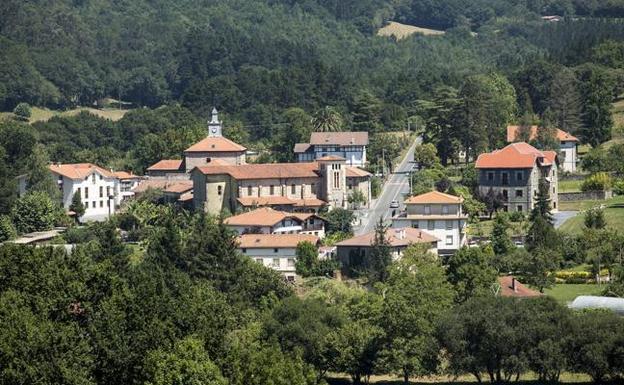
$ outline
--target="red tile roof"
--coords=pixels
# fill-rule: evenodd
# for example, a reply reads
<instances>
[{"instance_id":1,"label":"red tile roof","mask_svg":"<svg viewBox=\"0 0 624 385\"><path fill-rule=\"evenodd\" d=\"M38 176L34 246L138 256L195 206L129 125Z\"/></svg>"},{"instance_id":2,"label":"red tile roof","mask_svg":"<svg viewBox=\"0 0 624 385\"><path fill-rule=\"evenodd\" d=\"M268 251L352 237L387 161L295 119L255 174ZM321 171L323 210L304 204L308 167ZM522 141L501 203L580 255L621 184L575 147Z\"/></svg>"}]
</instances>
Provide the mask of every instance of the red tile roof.
<instances>
[{"instance_id":1,"label":"red tile roof","mask_svg":"<svg viewBox=\"0 0 624 385\"><path fill-rule=\"evenodd\" d=\"M514 288L514 277L510 276L505 276L503 277L499 277L498 280L501 290L499 294L504 297L517 297L521 298L530 297L537 297L543 295L538 292L528 288L516 279L515 282L515 291Z\"/></svg>"},{"instance_id":2,"label":"red tile roof","mask_svg":"<svg viewBox=\"0 0 624 385\"><path fill-rule=\"evenodd\" d=\"M224 221L227 225L236 226L272 226L286 219L293 219L300 222L306 221L311 217L317 215L309 213L293 213L275 210L268 207L264 207L224 219Z\"/></svg>"},{"instance_id":3,"label":"red tile roof","mask_svg":"<svg viewBox=\"0 0 624 385\"><path fill-rule=\"evenodd\" d=\"M105 177L111 178L114 177L113 173L103 168L98 166L91 163L75 163L73 164L53 164L48 166L49 170L54 173L61 175L70 179L83 179L89 176L93 173L96 172L100 174Z\"/></svg>"},{"instance_id":4,"label":"red tile roof","mask_svg":"<svg viewBox=\"0 0 624 385\"><path fill-rule=\"evenodd\" d=\"M457 204L461 203L465 200L461 197L456 196L436 191L432 191L430 192L408 198L405 202L407 204Z\"/></svg>"},{"instance_id":5,"label":"red tile roof","mask_svg":"<svg viewBox=\"0 0 624 385\"><path fill-rule=\"evenodd\" d=\"M558 140L562 142L567 141L579 142L579 139L572 135L560 129L556 129L556 136ZM512 125L507 127L507 141L511 143L511 142L515 142L521 126L516 125ZM534 125L531 128L529 140L533 140L537 138L537 134L538 126Z\"/></svg>"},{"instance_id":6,"label":"red tile roof","mask_svg":"<svg viewBox=\"0 0 624 385\"><path fill-rule=\"evenodd\" d=\"M176 171L181 169L182 164L182 160L178 160L164 159L166 160L161 160L151 166L147 168L147 171Z\"/></svg>"},{"instance_id":7,"label":"red tile roof","mask_svg":"<svg viewBox=\"0 0 624 385\"><path fill-rule=\"evenodd\" d=\"M310 145L335 145L346 146L350 145L361 146L368 145L369 141L368 132L312 132L310 139Z\"/></svg>"},{"instance_id":8,"label":"red tile roof","mask_svg":"<svg viewBox=\"0 0 624 385\"><path fill-rule=\"evenodd\" d=\"M191 191L193 188L193 182L191 181L172 181L164 187L163 191L169 193L180 194Z\"/></svg>"},{"instance_id":9,"label":"red tile roof","mask_svg":"<svg viewBox=\"0 0 624 385\"><path fill-rule=\"evenodd\" d=\"M319 239L317 236L304 234L245 234L238 237L239 248L296 248L299 243L307 241L315 244L319 244Z\"/></svg>"},{"instance_id":10,"label":"red tile roof","mask_svg":"<svg viewBox=\"0 0 624 385\"><path fill-rule=\"evenodd\" d=\"M386 232L386 238L392 247L404 247L416 243L433 243L439 241L439 239L422 230L407 227L405 228L389 228ZM369 233L354 237L343 241L336 244L336 246L365 247L371 246L374 243L375 233L374 231Z\"/></svg>"},{"instance_id":11,"label":"red tile roof","mask_svg":"<svg viewBox=\"0 0 624 385\"><path fill-rule=\"evenodd\" d=\"M294 202L294 206L297 207L309 207L316 208L324 206L328 205L326 204L328 203L320 199L314 198L305 198L303 199L293 200Z\"/></svg>"},{"instance_id":12,"label":"red tile roof","mask_svg":"<svg viewBox=\"0 0 624 385\"><path fill-rule=\"evenodd\" d=\"M185 150L185 152L242 152L246 151L246 148L224 137L206 137L206 138L196 143L190 147Z\"/></svg>"},{"instance_id":13,"label":"red tile roof","mask_svg":"<svg viewBox=\"0 0 624 385\"><path fill-rule=\"evenodd\" d=\"M143 178L140 176L135 175L130 172L124 171L117 171L112 173L114 177L115 177L121 180L128 179Z\"/></svg>"},{"instance_id":14,"label":"red tile roof","mask_svg":"<svg viewBox=\"0 0 624 385\"><path fill-rule=\"evenodd\" d=\"M309 143L296 143L294 147L294 152L297 153L303 153L307 151L311 146Z\"/></svg>"},{"instance_id":15,"label":"red tile roof","mask_svg":"<svg viewBox=\"0 0 624 385\"><path fill-rule=\"evenodd\" d=\"M270 179L305 178L318 177L318 163L314 162L306 163L280 163L258 164L250 164L235 166L208 166L198 167L195 169L206 175L211 175L228 174L238 180Z\"/></svg>"},{"instance_id":16,"label":"red tile roof","mask_svg":"<svg viewBox=\"0 0 624 385\"><path fill-rule=\"evenodd\" d=\"M476 168L531 168L535 165L539 158L544 158L538 165L545 166L551 165L555 163L557 154L553 151L541 151L524 142L513 143L499 150L496 150L490 153L486 153L479 155L475 165Z\"/></svg>"},{"instance_id":17,"label":"red tile roof","mask_svg":"<svg viewBox=\"0 0 624 385\"><path fill-rule=\"evenodd\" d=\"M346 176L347 178L354 177L368 177L373 175L365 170L355 167L348 166L347 168L346 166Z\"/></svg>"}]
</instances>

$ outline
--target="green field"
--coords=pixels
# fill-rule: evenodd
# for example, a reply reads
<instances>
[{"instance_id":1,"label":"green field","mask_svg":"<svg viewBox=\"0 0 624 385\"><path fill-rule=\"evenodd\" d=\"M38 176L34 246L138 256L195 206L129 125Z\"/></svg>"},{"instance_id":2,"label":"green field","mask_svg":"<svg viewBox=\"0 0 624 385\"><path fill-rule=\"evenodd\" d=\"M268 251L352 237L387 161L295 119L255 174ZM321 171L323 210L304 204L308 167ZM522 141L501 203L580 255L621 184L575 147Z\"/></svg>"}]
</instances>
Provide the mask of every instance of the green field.
<instances>
[{"instance_id":1,"label":"green field","mask_svg":"<svg viewBox=\"0 0 624 385\"><path fill-rule=\"evenodd\" d=\"M559 192L577 192L581 191L581 186L583 182L583 180L578 180L568 179L566 180L559 180Z\"/></svg>"},{"instance_id":2,"label":"green field","mask_svg":"<svg viewBox=\"0 0 624 385\"><path fill-rule=\"evenodd\" d=\"M129 110L111 109L98 109L86 107L79 107L71 110L63 111L50 110L46 108L32 107L29 123L32 123L40 121L46 121L55 116L73 116L77 115L81 112L87 112L100 117L114 121L120 120ZM1 113L1 117L11 119L14 115L9 112Z\"/></svg>"},{"instance_id":3,"label":"green field","mask_svg":"<svg viewBox=\"0 0 624 385\"><path fill-rule=\"evenodd\" d=\"M468 234L472 236L480 236L489 237L492 231L494 220L483 220L477 223L470 223L467 230ZM509 234L511 236L520 236L525 235L528 229L529 224L526 220L522 222L509 222L510 229Z\"/></svg>"},{"instance_id":4,"label":"green field","mask_svg":"<svg viewBox=\"0 0 624 385\"><path fill-rule=\"evenodd\" d=\"M407 37L415 33L420 33L424 35L442 35L445 33L444 31L425 28L394 22L391 21L385 26L379 29L377 33L380 36L395 36L399 40Z\"/></svg>"},{"instance_id":5,"label":"green field","mask_svg":"<svg viewBox=\"0 0 624 385\"><path fill-rule=\"evenodd\" d=\"M605 209L604 212L607 223L607 227L616 230L624 230L624 196L618 196L605 201L589 201L567 202L560 202L560 210L565 210L584 211L601 205L605 205ZM561 231L570 234L581 234L585 227L583 223L584 219L584 215L582 213L566 221L560 228Z\"/></svg>"},{"instance_id":6,"label":"green field","mask_svg":"<svg viewBox=\"0 0 624 385\"><path fill-rule=\"evenodd\" d=\"M574 300L577 296L584 295L600 295L605 285L600 286L593 284L557 284L549 289L545 289L545 294L552 297L562 304L565 304Z\"/></svg>"}]
</instances>

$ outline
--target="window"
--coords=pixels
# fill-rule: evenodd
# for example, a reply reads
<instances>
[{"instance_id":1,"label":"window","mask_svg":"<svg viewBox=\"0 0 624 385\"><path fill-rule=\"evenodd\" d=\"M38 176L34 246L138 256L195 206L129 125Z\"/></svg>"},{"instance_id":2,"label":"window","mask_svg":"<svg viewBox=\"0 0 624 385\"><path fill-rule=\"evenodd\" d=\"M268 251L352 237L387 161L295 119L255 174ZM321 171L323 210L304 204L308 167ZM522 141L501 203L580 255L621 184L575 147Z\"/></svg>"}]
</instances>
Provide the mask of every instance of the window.
<instances>
[{"instance_id":1,"label":"window","mask_svg":"<svg viewBox=\"0 0 624 385\"><path fill-rule=\"evenodd\" d=\"M293 184L291 186L291 194L294 194L292 195L296 194L296 186L297 185Z\"/></svg>"},{"instance_id":2,"label":"window","mask_svg":"<svg viewBox=\"0 0 624 385\"><path fill-rule=\"evenodd\" d=\"M517 208L517 212L523 212L523 207L522 205L518 205Z\"/></svg>"},{"instance_id":3,"label":"window","mask_svg":"<svg viewBox=\"0 0 624 385\"><path fill-rule=\"evenodd\" d=\"M413 222L412 223L412 228L418 229L419 227L419 222L417 221Z\"/></svg>"},{"instance_id":4,"label":"window","mask_svg":"<svg viewBox=\"0 0 624 385\"><path fill-rule=\"evenodd\" d=\"M274 253L278 253L278 249L276 248L274 248Z\"/></svg>"},{"instance_id":5,"label":"window","mask_svg":"<svg viewBox=\"0 0 624 385\"><path fill-rule=\"evenodd\" d=\"M506 212L508 212L508 206L506 205L503 206L503 211Z\"/></svg>"},{"instance_id":6,"label":"window","mask_svg":"<svg viewBox=\"0 0 624 385\"><path fill-rule=\"evenodd\" d=\"M487 180L489 181L493 181L494 179L494 173L492 172L487 172Z\"/></svg>"},{"instance_id":7,"label":"window","mask_svg":"<svg viewBox=\"0 0 624 385\"><path fill-rule=\"evenodd\" d=\"M431 214L431 206L429 205L425 205L424 209L425 213L425 215L427 215Z\"/></svg>"},{"instance_id":8,"label":"window","mask_svg":"<svg viewBox=\"0 0 624 385\"><path fill-rule=\"evenodd\" d=\"M523 197L523 190L519 189L518 189L516 190L515 191L515 196L518 197Z\"/></svg>"},{"instance_id":9,"label":"window","mask_svg":"<svg viewBox=\"0 0 624 385\"><path fill-rule=\"evenodd\" d=\"M270 195L274 195L274 185L270 185Z\"/></svg>"},{"instance_id":10,"label":"window","mask_svg":"<svg viewBox=\"0 0 624 385\"><path fill-rule=\"evenodd\" d=\"M502 185L508 185L509 183L509 176L507 172L503 172L501 175L502 179Z\"/></svg>"},{"instance_id":11,"label":"window","mask_svg":"<svg viewBox=\"0 0 624 385\"><path fill-rule=\"evenodd\" d=\"M255 258L255 261L258 263L263 264L263 259L261 258Z\"/></svg>"},{"instance_id":12,"label":"window","mask_svg":"<svg viewBox=\"0 0 624 385\"><path fill-rule=\"evenodd\" d=\"M96 208L96 201L92 201L92 208Z\"/></svg>"},{"instance_id":13,"label":"window","mask_svg":"<svg viewBox=\"0 0 624 385\"><path fill-rule=\"evenodd\" d=\"M279 258L273 258L272 262L272 266L276 268L280 267L280 262Z\"/></svg>"},{"instance_id":14,"label":"window","mask_svg":"<svg viewBox=\"0 0 624 385\"><path fill-rule=\"evenodd\" d=\"M523 179L523 174L522 172L518 172L517 171L516 176L517 181L522 181Z\"/></svg>"},{"instance_id":15,"label":"window","mask_svg":"<svg viewBox=\"0 0 624 385\"><path fill-rule=\"evenodd\" d=\"M81 196L81 189L79 186L76 191L76 193L80 198Z\"/></svg>"},{"instance_id":16,"label":"window","mask_svg":"<svg viewBox=\"0 0 624 385\"><path fill-rule=\"evenodd\" d=\"M99 197L102 198L103 198L103 194L105 193L103 193L104 189L103 191L103 186L100 186L99 189Z\"/></svg>"},{"instance_id":17,"label":"window","mask_svg":"<svg viewBox=\"0 0 624 385\"><path fill-rule=\"evenodd\" d=\"M99 179L102 180L103 180L103 176L101 175L99 175Z\"/></svg>"},{"instance_id":18,"label":"window","mask_svg":"<svg viewBox=\"0 0 624 385\"><path fill-rule=\"evenodd\" d=\"M453 243L453 236L451 235L447 235L446 238L446 245L452 245Z\"/></svg>"},{"instance_id":19,"label":"window","mask_svg":"<svg viewBox=\"0 0 624 385\"><path fill-rule=\"evenodd\" d=\"M109 186L107 186L106 191L107 197L111 196L111 187Z\"/></svg>"},{"instance_id":20,"label":"window","mask_svg":"<svg viewBox=\"0 0 624 385\"><path fill-rule=\"evenodd\" d=\"M553 194L557 193L556 192L555 188L554 186L552 190Z\"/></svg>"},{"instance_id":21,"label":"window","mask_svg":"<svg viewBox=\"0 0 624 385\"><path fill-rule=\"evenodd\" d=\"M252 186L247 186L247 195L250 196L251 196L253 191Z\"/></svg>"},{"instance_id":22,"label":"window","mask_svg":"<svg viewBox=\"0 0 624 385\"><path fill-rule=\"evenodd\" d=\"M247 251L246 247L245 249L244 247L242 250L243 253L246 253Z\"/></svg>"},{"instance_id":23,"label":"window","mask_svg":"<svg viewBox=\"0 0 624 385\"><path fill-rule=\"evenodd\" d=\"M442 208L442 212L443 214L447 214L449 213L449 209L448 205L443 205Z\"/></svg>"},{"instance_id":24,"label":"window","mask_svg":"<svg viewBox=\"0 0 624 385\"><path fill-rule=\"evenodd\" d=\"M103 208L104 206L104 201L102 200L100 200L100 208Z\"/></svg>"},{"instance_id":25,"label":"window","mask_svg":"<svg viewBox=\"0 0 624 385\"><path fill-rule=\"evenodd\" d=\"M94 183L95 185L96 181L96 174L94 174L96 173L92 174L92 183Z\"/></svg>"},{"instance_id":26,"label":"window","mask_svg":"<svg viewBox=\"0 0 624 385\"><path fill-rule=\"evenodd\" d=\"M288 258L287 262L287 266L290 267L294 267L295 265L295 259L291 258Z\"/></svg>"},{"instance_id":27,"label":"window","mask_svg":"<svg viewBox=\"0 0 624 385\"><path fill-rule=\"evenodd\" d=\"M107 200L106 203L107 203L107 207L110 207L110 200Z\"/></svg>"},{"instance_id":28,"label":"window","mask_svg":"<svg viewBox=\"0 0 624 385\"><path fill-rule=\"evenodd\" d=\"M88 187L85 187L84 190L84 198L87 199L89 198L89 191Z\"/></svg>"},{"instance_id":29,"label":"window","mask_svg":"<svg viewBox=\"0 0 624 385\"><path fill-rule=\"evenodd\" d=\"M211 158L209 157L206 158L206 163L210 163L211 162Z\"/></svg>"},{"instance_id":30,"label":"window","mask_svg":"<svg viewBox=\"0 0 624 385\"><path fill-rule=\"evenodd\" d=\"M311 193L314 194L316 193L315 188L315 183L312 183L311 186Z\"/></svg>"},{"instance_id":31,"label":"window","mask_svg":"<svg viewBox=\"0 0 624 385\"><path fill-rule=\"evenodd\" d=\"M431 220L427 221L427 226L428 230L434 230L435 226L435 221Z\"/></svg>"},{"instance_id":32,"label":"window","mask_svg":"<svg viewBox=\"0 0 624 385\"><path fill-rule=\"evenodd\" d=\"M506 190L502 190L502 195L505 200L509 199L508 198L508 191Z\"/></svg>"},{"instance_id":33,"label":"window","mask_svg":"<svg viewBox=\"0 0 624 385\"><path fill-rule=\"evenodd\" d=\"M453 228L453 221L449 220L447 220L446 223L446 230L452 230Z\"/></svg>"},{"instance_id":34,"label":"window","mask_svg":"<svg viewBox=\"0 0 624 385\"><path fill-rule=\"evenodd\" d=\"M220 186L217 186L217 192L219 196L221 196L223 192L222 190L222 186L218 185Z\"/></svg>"},{"instance_id":35,"label":"window","mask_svg":"<svg viewBox=\"0 0 624 385\"><path fill-rule=\"evenodd\" d=\"M334 188L336 189L340 189L340 173L341 172L337 171L335 172L334 173Z\"/></svg>"}]
</instances>

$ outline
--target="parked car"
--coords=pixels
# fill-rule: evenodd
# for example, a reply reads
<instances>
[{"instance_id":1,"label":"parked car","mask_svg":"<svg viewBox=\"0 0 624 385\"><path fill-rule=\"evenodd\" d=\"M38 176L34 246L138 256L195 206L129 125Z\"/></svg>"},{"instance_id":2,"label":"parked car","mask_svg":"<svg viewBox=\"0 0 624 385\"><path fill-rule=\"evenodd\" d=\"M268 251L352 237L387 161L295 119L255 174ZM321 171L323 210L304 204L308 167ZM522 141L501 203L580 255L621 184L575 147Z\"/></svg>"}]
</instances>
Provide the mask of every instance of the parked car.
<instances>
[{"instance_id":1,"label":"parked car","mask_svg":"<svg viewBox=\"0 0 624 385\"><path fill-rule=\"evenodd\" d=\"M399 202L396 200L392 200L390 204L390 208L399 208Z\"/></svg>"}]
</instances>

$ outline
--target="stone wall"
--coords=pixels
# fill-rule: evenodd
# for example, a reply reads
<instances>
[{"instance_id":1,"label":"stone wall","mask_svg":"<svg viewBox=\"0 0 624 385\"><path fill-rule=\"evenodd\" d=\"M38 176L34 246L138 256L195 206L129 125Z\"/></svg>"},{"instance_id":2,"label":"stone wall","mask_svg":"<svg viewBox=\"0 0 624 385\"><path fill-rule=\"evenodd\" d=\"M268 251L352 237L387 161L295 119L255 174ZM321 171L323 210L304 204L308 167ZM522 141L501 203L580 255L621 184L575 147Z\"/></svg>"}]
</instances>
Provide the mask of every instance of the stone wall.
<instances>
[{"instance_id":1,"label":"stone wall","mask_svg":"<svg viewBox=\"0 0 624 385\"><path fill-rule=\"evenodd\" d=\"M594 200L604 200L612 198L612 190L607 191L597 191L577 192L573 192L559 193L558 196L560 202L569 201Z\"/></svg>"}]
</instances>

